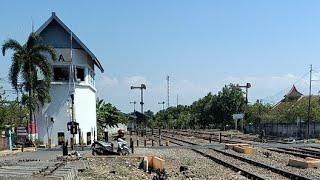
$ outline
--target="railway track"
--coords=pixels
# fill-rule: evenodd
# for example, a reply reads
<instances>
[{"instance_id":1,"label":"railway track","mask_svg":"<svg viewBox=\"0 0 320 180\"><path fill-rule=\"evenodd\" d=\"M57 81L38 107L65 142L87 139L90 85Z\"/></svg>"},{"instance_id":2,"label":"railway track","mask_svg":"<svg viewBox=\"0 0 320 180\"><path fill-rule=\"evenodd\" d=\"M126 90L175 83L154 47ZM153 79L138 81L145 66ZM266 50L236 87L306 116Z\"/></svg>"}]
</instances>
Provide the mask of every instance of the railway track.
<instances>
[{"instance_id":1,"label":"railway track","mask_svg":"<svg viewBox=\"0 0 320 180\"><path fill-rule=\"evenodd\" d=\"M229 163L222 159L220 159L209 154L208 154L196 149L190 149L193 151L217 163L234 171L235 172L239 173L239 171L241 175L244 176L249 179L259 180L263 180L266 179L262 177L249 171L242 168L236 166L231 163ZM169 140L170 142L180 146L185 146L185 144L193 145L197 145L194 143L190 142L172 137L168 136L162 135L166 140L170 139L174 139L174 141L170 140ZM176 141L181 141L179 142Z\"/></svg>"},{"instance_id":2,"label":"railway track","mask_svg":"<svg viewBox=\"0 0 320 180\"><path fill-rule=\"evenodd\" d=\"M319 158L320 156L316 155L313 155L312 152L308 152L301 149L284 148L279 148L280 147L276 148L268 148L269 151L272 151L280 153L287 154L302 158L310 157L313 158Z\"/></svg>"},{"instance_id":3,"label":"railway track","mask_svg":"<svg viewBox=\"0 0 320 180\"><path fill-rule=\"evenodd\" d=\"M209 149L226 156L231 157L238 160L260 168L262 168L271 172L290 179L309 180L309 178L304 176L299 175L291 172L268 165L261 162L255 161L255 160L244 157L238 156L234 154L229 153L225 151L214 148L209 148ZM205 153L196 149L192 148L193 151L198 153L220 164L231 169L239 171L245 176L252 179L266 179L258 175L256 175L244 169L240 170L232 164L224 161L224 160L217 158L207 153ZM192 145L198 145L198 144L191 142L186 141L175 137L166 136L166 138L171 139ZM178 143L176 142L176 144L180 144ZM180 145L183 146L183 144ZM225 165L223 164L226 163Z\"/></svg>"},{"instance_id":4,"label":"railway track","mask_svg":"<svg viewBox=\"0 0 320 180\"><path fill-rule=\"evenodd\" d=\"M191 136L196 137L196 138L205 140L209 142L210 140L216 142L220 142L220 140L219 135L214 134L204 133L199 132L196 134L188 135L190 134L185 134L185 132L179 132L177 131L175 132L163 130L164 133L173 134L173 135L177 134L183 136ZM233 140L222 138L221 137L221 142L224 143L245 143L250 144L252 143L246 141L240 140ZM222 135L222 137L227 137L226 135ZM198 134L203 134L206 136L200 135Z\"/></svg>"},{"instance_id":5,"label":"railway track","mask_svg":"<svg viewBox=\"0 0 320 180\"><path fill-rule=\"evenodd\" d=\"M307 148L301 147L298 149L304 150L304 152L308 153L312 153L310 154L320 157L320 151L316 150L309 149Z\"/></svg>"},{"instance_id":6,"label":"railway track","mask_svg":"<svg viewBox=\"0 0 320 180\"><path fill-rule=\"evenodd\" d=\"M197 135L201 135L216 137L217 137L217 140L220 135L219 133L220 131L204 132L198 131L194 131L180 130L180 132L189 134L190 132L194 137L197 133ZM256 138L250 137L235 136L235 138L238 138L239 140L248 141L255 141ZM222 137L229 138L230 136L231 135L221 134Z\"/></svg>"}]
</instances>

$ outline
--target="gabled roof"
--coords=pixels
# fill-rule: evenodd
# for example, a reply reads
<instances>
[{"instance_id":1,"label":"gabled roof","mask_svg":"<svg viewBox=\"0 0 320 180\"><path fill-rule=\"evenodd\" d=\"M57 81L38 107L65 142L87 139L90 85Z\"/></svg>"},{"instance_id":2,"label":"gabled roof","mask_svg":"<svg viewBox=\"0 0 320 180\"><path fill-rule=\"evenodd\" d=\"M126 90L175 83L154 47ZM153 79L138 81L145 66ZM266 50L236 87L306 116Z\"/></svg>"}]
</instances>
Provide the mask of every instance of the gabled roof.
<instances>
[{"instance_id":1,"label":"gabled roof","mask_svg":"<svg viewBox=\"0 0 320 180\"><path fill-rule=\"evenodd\" d=\"M73 38L80 46L85 52L89 54L89 55L92 59L93 60L95 65L100 69L103 74L104 70L101 64L97 58L85 45L68 27L56 16L55 12L52 12L52 16L35 32L39 34L46 29L46 28L52 21L56 21L64 30L70 34L72 33L72 36Z\"/></svg>"},{"instance_id":2,"label":"gabled roof","mask_svg":"<svg viewBox=\"0 0 320 180\"><path fill-rule=\"evenodd\" d=\"M295 85L293 85L289 92L285 95L284 94L284 98L276 104L273 108L274 109L278 108L282 106L292 104L293 107L297 101L298 102L303 99L304 99L309 96L305 96L296 89ZM313 96L311 96L311 97L315 97Z\"/></svg>"},{"instance_id":3,"label":"gabled roof","mask_svg":"<svg viewBox=\"0 0 320 180\"><path fill-rule=\"evenodd\" d=\"M294 97L301 97L303 94L298 91L294 85L293 86L291 89L284 97L289 97L287 98Z\"/></svg>"},{"instance_id":4,"label":"gabled roof","mask_svg":"<svg viewBox=\"0 0 320 180\"><path fill-rule=\"evenodd\" d=\"M284 107L289 107L294 108L292 107L298 106L304 103L307 104L309 100L309 97L310 97L312 103L314 101L318 101L320 100L320 96L318 95L311 95L311 96L301 96L300 98L295 101L281 101L276 104L272 109L275 110L280 109Z\"/></svg>"},{"instance_id":5,"label":"gabled roof","mask_svg":"<svg viewBox=\"0 0 320 180\"><path fill-rule=\"evenodd\" d=\"M137 119L142 119L144 117L150 117L146 115L141 113L142 112L135 111L133 112L128 114L129 119L130 118Z\"/></svg>"}]
</instances>

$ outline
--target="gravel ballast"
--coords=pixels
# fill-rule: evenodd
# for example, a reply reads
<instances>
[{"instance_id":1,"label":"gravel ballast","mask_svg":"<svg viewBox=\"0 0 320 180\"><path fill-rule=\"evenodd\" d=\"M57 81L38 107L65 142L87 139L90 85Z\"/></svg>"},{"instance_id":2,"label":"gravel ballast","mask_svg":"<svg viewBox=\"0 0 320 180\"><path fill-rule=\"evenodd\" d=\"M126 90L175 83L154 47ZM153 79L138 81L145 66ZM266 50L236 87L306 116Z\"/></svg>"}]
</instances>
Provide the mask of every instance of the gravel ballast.
<instances>
[{"instance_id":1,"label":"gravel ballast","mask_svg":"<svg viewBox=\"0 0 320 180\"><path fill-rule=\"evenodd\" d=\"M247 155L240 153L238 153L232 150L226 150L227 152L252 159L256 161L271 165L277 168L289 171L290 172L313 179L320 179L320 170L318 169L313 169L311 168L305 169L288 166L289 159L292 158L297 159L301 159L301 158L286 154L274 152L263 148L257 147L255 149L255 154L253 155ZM267 152L273 154L268 158L262 153Z\"/></svg>"},{"instance_id":2,"label":"gravel ballast","mask_svg":"<svg viewBox=\"0 0 320 180\"><path fill-rule=\"evenodd\" d=\"M136 155L152 155L157 156L165 160L165 167L169 177L169 179L186 179L190 178L197 179L246 179L245 177L221 165L216 163L211 160L196 153L189 149L153 149L137 148L136 151ZM188 166L188 171L184 172L180 172L180 166Z\"/></svg>"},{"instance_id":3,"label":"gravel ballast","mask_svg":"<svg viewBox=\"0 0 320 180\"><path fill-rule=\"evenodd\" d=\"M248 163L242 161L222 154L209 149L202 149L200 151L215 157L223 160L242 169L243 169L266 179L287 179L287 178L273 172L264 168L258 167Z\"/></svg>"}]
</instances>

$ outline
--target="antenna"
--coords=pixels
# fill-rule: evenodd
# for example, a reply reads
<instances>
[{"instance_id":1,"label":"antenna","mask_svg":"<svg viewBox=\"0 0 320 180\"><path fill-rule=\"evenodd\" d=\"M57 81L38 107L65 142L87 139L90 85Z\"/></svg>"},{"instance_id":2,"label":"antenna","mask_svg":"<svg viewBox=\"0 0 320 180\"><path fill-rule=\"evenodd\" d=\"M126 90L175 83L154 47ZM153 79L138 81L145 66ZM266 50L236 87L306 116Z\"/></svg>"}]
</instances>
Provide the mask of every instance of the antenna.
<instances>
[{"instance_id":1,"label":"antenna","mask_svg":"<svg viewBox=\"0 0 320 180\"><path fill-rule=\"evenodd\" d=\"M34 32L34 21L32 15L31 17L32 28L32 32Z\"/></svg>"},{"instance_id":2,"label":"antenna","mask_svg":"<svg viewBox=\"0 0 320 180\"><path fill-rule=\"evenodd\" d=\"M167 82L167 107L168 109L170 105L169 102L170 104L169 100L169 96L170 92L169 89L170 91L169 86L169 76L168 74L166 78Z\"/></svg>"}]
</instances>

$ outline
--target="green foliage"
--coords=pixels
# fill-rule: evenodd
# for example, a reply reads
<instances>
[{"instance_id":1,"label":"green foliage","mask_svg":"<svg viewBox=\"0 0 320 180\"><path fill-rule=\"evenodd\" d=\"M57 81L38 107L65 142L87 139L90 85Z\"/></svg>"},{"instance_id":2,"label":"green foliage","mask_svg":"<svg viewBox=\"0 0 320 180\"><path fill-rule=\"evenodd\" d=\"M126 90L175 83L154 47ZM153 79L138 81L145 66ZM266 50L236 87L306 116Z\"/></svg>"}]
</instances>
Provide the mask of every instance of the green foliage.
<instances>
[{"instance_id":1,"label":"green foliage","mask_svg":"<svg viewBox=\"0 0 320 180\"><path fill-rule=\"evenodd\" d=\"M295 102L288 102L282 103L276 106L268 113L268 117L263 119L265 121L263 122L284 123L296 123L297 119L301 119L303 121L307 121L308 119L308 110L309 104L308 97L304 97L299 100ZM314 95L311 99L310 108L311 106L310 116L310 120L313 121L320 121L320 106L319 97L315 96Z\"/></svg>"},{"instance_id":2,"label":"green foliage","mask_svg":"<svg viewBox=\"0 0 320 180\"><path fill-rule=\"evenodd\" d=\"M99 100L97 97L96 104L96 109L97 127L98 135L99 137L103 137L103 133L105 128L109 126L110 127L118 127L117 123L127 123L127 119L125 115L123 113L110 103L103 102L105 101L103 99Z\"/></svg>"},{"instance_id":3,"label":"green foliage","mask_svg":"<svg viewBox=\"0 0 320 180\"><path fill-rule=\"evenodd\" d=\"M27 110L25 107L21 106L15 101L9 101L0 98L0 130L4 130L6 125L11 125L9 126L15 127L19 125L23 125L26 123L26 119L27 115L28 115Z\"/></svg>"},{"instance_id":4,"label":"green foliage","mask_svg":"<svg viewBox=\"0 0 320 180\"><path fill-rule=\"evenodd\" d=\"M272 116L270 113L272 109L272 106L269 104L264 104L260 101L256 101L254 104L250 105L248 105L248 110L246 116L246 121L248 124L252 124L256 125L265 122L266 120L268 121L272 120L273 117Z\"/></svg>"},{"instance_id":5,"label":"green foliage","mask_svg":"<svg viewBox=\"0 0 320 180\"><path fill-rule=\"evenodd\" d=\"M187 128L197 129L197 128L220 127L231 123L232 118L232 114L237 113L243 112L244 108L244 95L241 89L235 85L231 84L224 87L217 95L213 95L209 93L204 97L194 102L189 106L184 106L180 105L177 107L170 107L163 111L159 111L154 117L152 122L149 123L150 127Z\"/></svg>"},{"instance_id":6,"label":"green foliage","mask_svg":"<svg viewBox=\"0 0 320 180\"><path fill-rule=\"evenodd\" d=\"M18 79L23 81L24 90L28 92L28 96L24 96L24 102L29 109L29 117L32 121L34 117L33 113L38 107L46 102L50 101L49 91L52 74L51 67L45 54L48 54L52 60L56 60L56 55L55 51L52 47L40 43L40 36L33 32L29 36L27 42L22 45L15 40L11 39L7 40L2 46L2 53L4 57L7 50L13 50L12 63L9 72L9 79L11 83L12 87L18 90Z\"/></svg>"}]
</instances>

